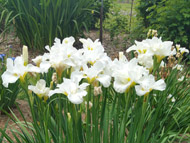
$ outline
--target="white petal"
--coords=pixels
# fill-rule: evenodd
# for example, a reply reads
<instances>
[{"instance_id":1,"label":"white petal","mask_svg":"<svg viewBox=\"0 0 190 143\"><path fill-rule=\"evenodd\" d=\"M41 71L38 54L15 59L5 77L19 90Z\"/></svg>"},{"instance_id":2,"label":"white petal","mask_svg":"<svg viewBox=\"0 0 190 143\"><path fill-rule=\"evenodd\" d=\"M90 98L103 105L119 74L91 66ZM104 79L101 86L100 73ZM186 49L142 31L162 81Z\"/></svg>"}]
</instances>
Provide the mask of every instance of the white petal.
<instances>
[{"instance_id":1,"label":"white petal","mask_svg":"<svg viewBox=\"0 0 190 143\"><path fill-rule=\"evenodd\" d=\"M77 94L72 94L68 95L68 99L74 104L81 104L83 101L83 96L86 96L87 92L86 91L82 91L80 92L75 93Z\"/></svg>"},{"instance_id":2,"label":"white petal","mask_svg":"<svg viewBox=\"0 0 190 143\"><path fill-rule=\"evenodd\" d=\"M40 68L37 67L31 64L28 64L27 66L28 72L34 72L39 73L40 72Z\"/></svg>"},{"instance_id":3,"label":"white petal","mask_svg":"<svg viewBox=\"0 0 190 143\"><path fill-rule=\"evenodd\" d=\"M126 50L127 53L134 50L137 50L137 46L135 45L134 45L130 47Z\"/></svg>"},{"instance_id":4,"label":"white petal","mask_svg":"<svg viewBox=\"0 0 190 143\"><path fill-rule=\"evenodd\" d=\"M136 93L138 96L142 96L146 94L148 92L141 89L143 88L139 85L136 85L135 87Z\"/></svg>"},{"instance_id":5,"label":"white petal","mask_svg":"<svg viewBox=\"0 0 190 143\"><path fill-rule=\"evenodd\" d=\"M79 83L80 82L83 77L84 79L83 73L79 71L75 71L71 73L71 80L76 83Z\"/></svg>"},{"instance_id":6,"label":"white petal","mask_svg":"<svg viewBox=\"0 0 190 143\"><path fill-rule=\"evenodd\" d=\"M87 83L83 83L79 86L81 90L82 88L84 91L89 84Z\"/></svg>"},{"instance_id":7,"label":"white petal","mask_svg":"<svg viewBox=\"0 0 190 143\"><path fill-rule=\"evenodd\" d=\"M49 51L50 52L51 51L49 46L45 46L45 49Z\"/></svg>"},{"instance_id":8,"label":"white petal","mask_svg":"<svg viewBox=\"0 0 190 143\"><path fill-rule=\"evenodd\" d=\"M113 85L115 90L120 93L124 93L129 86L130 86L131 82L130 82L126 84L121 83L121 82L116 81L115 80Z\"/></svg>"},{"instance_id":9,"label":"white petal","mask_svg":"<svg viewBox=\"0 0 190 143\"><path fill-rule=\"evenodd\" d=\"M47 61L43 61L42 63L41 61L40 67L41 73L47 73L49 69L51 66L51 64Z\"/></svg>"},{"instance_id":10,"label":"white petal","mask_svg":"<svg viewBox=\"0 0 190 143\"><path fill-rule=\"evenodd\" d=\"M63 95L63 91L59 89L54 89L56 90L50 90L48 95L49 97L53 95L59 93L57 94L62 93Z\"/></svg>"},{"instance_id":11,"label":"white petal","mask_svg":"<svg viewBox=\"0 0 190 143\"><path fill-rule=\"evenodd\" d=\"M159 79L161 80L156 81L153 87L153 89L162 91L166 89L166 84L163 79Z\"/></svg>"},{"instance_id":12,"label":"white petal","mask_svg":"<svg viewBox=\"0 0 190 143\"><path fill-rule=\"evenodd\" d=\"M111 82L111 76L103 74L101 75L99 75L97 79L103 86L107 88L108 87L110 86Z\"/></svg>"},{"instance_id":13,"label":"white petal","mask_svg":"<svg viewBox=\"0 0 190 143\"><path fill-rule=\"evenodd\" d=\"M41 79L37 82L36 87L38 87L40 89L44 89L46 86L46 81L42 79Z\"/></svg>"},{"instance_id":14,"label":"white petal","mask_svg":"<svg viewBox=\"0 0 190 143\"><path fill-rule=\"evenodd\" d=\"M29 84L28 89L32 91L36 94L40 93L39 92L39 90L35 87L37 86L30 85Z\"/></svg>"},{"instance_id":15,"label":"white petal","mask_svg":"<svg viewBox=\"0 0 190 143\"><path fill-rule=\"evenodd\" d=\"M13 68L13 60L10 58L7 59L7 65L6 63L7 69L8 69L12 70Z\"/></svg>"},{"instance_id":16,"label":"white petal","mask_svg":"<svg viewBox=\"0 0 190 143\"><path fill-rule=\"evenodd\" d=\"M19 75L16 76L11 73L7 71L5 71L2 75L3 85L6 87L8 87L9 82L10 83L14 83L19 79Z\"/></svg>"}]
</instances>

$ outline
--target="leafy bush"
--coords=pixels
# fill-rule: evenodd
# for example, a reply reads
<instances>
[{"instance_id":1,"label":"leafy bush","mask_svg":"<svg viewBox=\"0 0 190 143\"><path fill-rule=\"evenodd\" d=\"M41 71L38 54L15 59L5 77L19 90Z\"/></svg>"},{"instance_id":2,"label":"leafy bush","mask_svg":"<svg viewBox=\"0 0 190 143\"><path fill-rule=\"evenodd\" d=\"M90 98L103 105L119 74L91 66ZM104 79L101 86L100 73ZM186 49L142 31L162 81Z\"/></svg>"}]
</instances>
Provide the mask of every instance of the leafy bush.
<instances>
[{"instance_id":1,"label":"leafy bush","mask_svg":"<svg viewBox=\"0 0 190 143\"><path fill-rule=\"evenodd\" d=\"M138 25L141 29L145 34L149 29L156 29L158 30L158 34L166 40L171 40L180 45L189 48L190 44L190 8L189 10L190 1L186 0L179 0L181 1L175 0L167 0L169 1L163 0L155 0L149 1L143 0L139 0L138 2L137 11ZM141 36L145 38L146 35Z\"/></svg>"},{"instance_id":2,"label":"leafy bush","mask_svg":"<svg viewBox=\"0 0 190 143\"><path fill-rule=\"evenodd\" d=\"M126 34L128 31L128 16L126 11L121 11L119 5L113 5L113 8L111 9L107 19L105 19L104 24L104 28L108 30L110 33L110 37L113 41L113 38L119 35L120 34Z\"/></svg>"},{"instance_id":3,"label":"leafy bush","mask_svg":"<svg viewBox=\"0 0 190 143\"><path fill-rule=\"evenodd\" d=\"M20 14L15 20L15 25L17 34L22 43L22 44L26 45L30 48L43 49L45 45L52 45L53 41L55 37L63 38L71 35L75 37L82 34L84 29L86 29L90 26L92 17L92 13L91 12L94 6L94 0L39 0L26 0L28 1L22 0L8 0L8 9L13 11L14 15Z\"/></svg>"},{"instance_id":4,"label":"leafy bush","mask_svg":"<svg viewBox=\"0 0 190 143\"><path fill-rule=\"evenodd\" d=\"M115 3L112 3L109 13L108 13L106 18L104 20L103 24L103 28L109 32L110 33L110 37L112 41L114 38L120 36L118 35L126 34L128 31L128 12L123 10L121 10L120 5L114 2ZM100 27L98 22L96 26L96 27Z\"/></svg>"},{"instance_id":5,"label":"leafy bush","mask_svg":"<svg viewBox=\"0 0 190 143\"><path fill-rule=\"evenodd\" d=\"M158 8L157 11L158 14L155 16L158 18L151 22L152 26L149 27L154 27L157 29L159 29L159 33L164 39L168 40L172 40L176 43L180 44L182 46L186 46L184 47L190 48L190 8L189 10L190 1L184 0L171 0L164 2L165 7L161 6L164 4L160 3ZM151 17L150 18L152 21Z\"/></svg>"},{"instance_id":6,"label":"leafy bush","mask_svg":"<svg viewBox=\"0 0 190 143\"><path fill-rule=\"evenodd\" d=\"M98 21L99 21L100 17L101 5L101 1L99 0L95 0L94 5L94 10L92 11L93 15L92 26L91 24L91 29L95 29L96 27L95 26ZM106 18L111 6L113 2L113 0L104 0L103 3L103 20Z\"/></svg>"}]
</instances>

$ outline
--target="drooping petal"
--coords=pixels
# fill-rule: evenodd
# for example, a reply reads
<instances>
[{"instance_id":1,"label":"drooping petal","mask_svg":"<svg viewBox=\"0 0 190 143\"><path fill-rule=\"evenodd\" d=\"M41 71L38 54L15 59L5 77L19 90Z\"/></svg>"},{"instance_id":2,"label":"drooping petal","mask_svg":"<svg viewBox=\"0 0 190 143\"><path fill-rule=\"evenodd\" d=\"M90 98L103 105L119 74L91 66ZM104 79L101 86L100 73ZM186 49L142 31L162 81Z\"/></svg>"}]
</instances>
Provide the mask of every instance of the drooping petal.
<instances>
[{"instance_id":1,"label":"drooping petal","mask_svg":"<svg viewBox=\"0 0 190 143\"><path fill-rule=\"evenodd\" d=\"M116 91L120 93L124 93L127 89L129 87L130 87L131 82L127 83L128 84L123 84L123 83L118 81L114 81L114 82L113 86Z\"/></svg>"},{"instance_id":2,"label":"drooping petal","mask_svg":"<svg viewBox=\"0 0 190 143\"><path fill-rule=\"evenodd\" d=\"M55 94L63 94L63 91L59 89L54 89L56 90L50 90L49 94L47 95L50 97Z\"/></svg>"},{"instance_id":3,"label":"drooping petal","mask_svg":"<svg viewBox=\"0 0 190 143\"><path fill-rule=\"evenodd\" d=\"M108 87L110 86L111 82L111 76L104 74L100 74L97 79L103 86L107 88Z\"/></svg>"},{"instance_id":4,"label":"drooping petal","mask_svg":"<svg viewBox=\"0 0 190 143\"><path fill-rule=\"evenodd\" d=\"M135 87L136 93L138 96L142 96L149 92L150 91L147 91L143 90L143 89L140 85L136 85Z\"/></svg>"},{"instance_id":5,"label":"drooping petal","mask_svg":"<svg viewBox=\"0 0 190 143\"><path fill-rule=\"evenodd\" d=\"M153 89L157 90L162 91L166 89L166 84L163 79L159 79L161 80L156 81L153 87Z\"/></svg>"},{"instance_id":6,"label":"drooping petal","mask_svg":"<svg viewBox=\"0 0 190 143\"><path fill-rule=\"evenodd\" d=\"M81 88L79 89L85 90L88 85L89 87L89 84L87 83L82 83L79 87Z\"/></svg>"},{"instance_id":7,"label":"drooping petal","mask_svg":"<svg viewBox=\"0 0 190 143\"><path fill-rule=\"evenodd\" d=\"M19 75L15 74L15 75L9 72L10 71L5 71L2 75L3 85L6 87L8 87L9 82L10 83L14 83L19 79Z\"/></svg>"},{"instance_id":8,"label":"drooping petal","mask_svg":"<svg viewBox=\"0 0 190 143\"><path fill-rule=\"evenodd\" d=\"M35 66L31 64L28 64L27 67L27 71L29 72L33 72L40 73L40 68Z\"/></svg>"},{"instance_id":9,"label":"drooping petal","mask_svg":"<svg viewBox=\"0 0 190 143\"><path fill-rule=\"evenodd\" d=\"M51 64L47 61L43 61L42 63L41 61L40 68L41 73L47 73L48 71L51 66Z\"/></svg>"},{"instance_id":10,"label":"drooping petal","mask_svg":"<svg viewBox=\"0 0 190 143\"><path fill-rule=\"evenodd\" d=\"M77 94L70 94L68 95L68 99L74 104L81 104L83 101L83 96L86 96L87 94L87 92L85 91L81 91L79 92L75 93Z\"/></svg>"}]
</instances>

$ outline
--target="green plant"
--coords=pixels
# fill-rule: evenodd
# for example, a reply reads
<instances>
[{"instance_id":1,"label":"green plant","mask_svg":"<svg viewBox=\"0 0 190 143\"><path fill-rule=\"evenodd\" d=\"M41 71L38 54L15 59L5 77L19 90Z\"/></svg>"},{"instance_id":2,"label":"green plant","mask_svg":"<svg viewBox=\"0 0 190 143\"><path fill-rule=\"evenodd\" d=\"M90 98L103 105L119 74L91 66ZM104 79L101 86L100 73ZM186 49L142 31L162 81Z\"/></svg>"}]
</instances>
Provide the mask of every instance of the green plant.
<instances>
[{"instance_id":1,"label":"green plant","mask_svg":"<svg viewBox=\"0 0 190 143\"><path fill-rule=\"evenodd\" d=\"M119 59L111 61L104 51L103 47L98 40L94 42L89 39L79 39L83 44L83 49L78 50L72 46L74 42L73 36L64 39L62 44L58 38L49 50L49 52L35 59L38 68L30 64L24 65L27 59L21 57L17 57L14 64L20 66L15 66L13 71L10 71L10 65L7 66L7 70L3 74L4 77L9 78L14 74L19 80L20 85L27 96L32 116L32 122L27 122L24 117L24 122L21 122L12 111L13 117L9 116L18 126L21 131L17 130L11 130L14 137L18 143L23 142L29 143L58 142L74 143L78 142L95 143L121 143L125 142L132 143L166 143L185 140L185 137L189 136L190 120L190 93L188 89L190 81L189 77L190 73L189 67L182 69L174 67L172 64L181 64L181 60L183 53L177 50L180 55L178 59L173 57L176 53L172 46L172 41L162 41L156 37L139 42L128 50L135 50L139 56L128 61L124 55L120 54ZM5 129L0 129L3 138L4 137L11 143L15 142L6 133ZM151 57L151 66L145 68L147 55ZM162 59L170 57L167 65L160 66ZM26 76L25 72L31 72L39 73L35 76ZM29 86L31 81L30 78L36 82ZM137 61L137 58L140 58L145 62ZM47 72L43 70L47 67ZM9 81L4 81L9 85ZM5 74L9 71L9 75Z\"/></svg>"},{"instance_id":2,"label":"green plant","mask_svg":"<svg viewBox=\"0 0 190 143\"><path fill-rule=\"evenodd\" d=\"M101 5L101 0L94 0L94 10L92 11L93 15L92 26L91 24L91 29L95 29L96 27L96 23L99 22L100 17ZM103 3L103 20L105 20L105 19L108 15L109 11L114 0L104 0Z\"/></svg>"},{"instance_id":3,"label":"green plant","mask_svg":"<svg viewBox=\"0 0 190 143\"><path fill-rule=\"evenodd\" d=\"M8 10L6 7L7 5L8 0L0 0L0 36L2 35L8 31L9 31L13 23L14 18L18 15L13 16L13 12Z\"/></svg>"},{"instance_id":4,"label":"green plant","mask_svg":"<svg viewBox=\"0 0 190 143\"><path fill-rule=\"evenodd\" d=\"M176 44L180 44L182 46L186 46L184 47L190 48L190 11L188 5L190 5L190 1L184 0L179 1L175 0L171 0L164 2L164 1L158 6L161 6L157 9L157 13L159 14L156 15L157 19L153 21L152 22L150 27L154 27L157 29L159 29L159 33L163 38L164 39L169 40L167 39L173 40ZM165 6L163 7L162 8L163 2Z\"/></svg>"},{"instance_id":5,"label":"green plant","mask_svg":"<svg viewBox=\"0 0 190 143\"><path fill-rule=\"evenodd\" d=\"M139 29L145 33L150 29L156 29L158 30L158 34L165 40L170 40L174 41L175 44L179 44L188 48L189 48L190 44L190 37L189 33L190 25L189 20L190 22L190 12L189 8L190 2L186 0L179 0L181 1L173 0L167 0L169 1L163 0L152 0L154 1L139 0L138 2L137 9L138 29ZM145 34L141 37L145 38L147 34ZM137 34L136 38L139 35Z\"/></svg>"},{"instance_id":6,"label":"green plant","mask_svg":"<svg viewBox=\"0 0 190 143\"><path fill-rule=\"evenodd\" d=\"M88 29L91 23L92 14L91 12L93 9L93 4L94 0L51 0L29 0L25 1L21 0L9 0L7 6L9 10L13 11L13 14L16 15L18 14L19 16L15 18L15 26L17 35L23 44L28 46L29 48L40 49L42 50L46 45L52 45L53 41L55 37L63 38L67 36L72 36L76 37L82 34L84 29Z\"/></svg>"},{"instance_id":7,"label":"green plant","mask_svg":"<svg viewBox=\"0 0 190 143\"><path fill-rule=\"evenodd\" d=\"M109 31L111 40L115 39L114 38L114 37L118 37L118 36L123 34L127 34L128 30L129 30L128 27L128 17L127 13L128 13L127 11L123 10L120 9L120 5L116 3L113 3L109 13L108 12L107 17L104 21L103 25L104 29Z\"/></svg>"}]
</instances>

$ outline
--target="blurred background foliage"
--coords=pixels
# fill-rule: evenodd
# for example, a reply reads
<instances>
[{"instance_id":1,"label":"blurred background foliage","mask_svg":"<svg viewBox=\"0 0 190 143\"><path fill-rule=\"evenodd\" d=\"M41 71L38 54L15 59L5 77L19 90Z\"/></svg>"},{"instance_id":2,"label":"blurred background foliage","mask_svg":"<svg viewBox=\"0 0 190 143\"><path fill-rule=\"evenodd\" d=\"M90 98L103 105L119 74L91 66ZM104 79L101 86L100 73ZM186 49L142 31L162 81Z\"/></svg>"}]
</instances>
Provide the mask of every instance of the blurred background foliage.
<instances>
[{"instance_id":1,"label":"blurred background foliage","mask_svg":"<svg viewBox=\"0 0 190 143\"><path fill-rule=\"evenodd\" d=\"M190 5L190 1L188 0L147 0L137 0L136 8L137 16L136 28L133 29L133 33L135 38L137 39L141 39L146 37L146 34L149 29L157 29L158 31L158 35L160 35L161 36L163 40L168 40L173 41L176 43L174 44L179 44L187 48L190 48L190 11L189 7ZM139 33L144 33L142 34Z\"/></svg>"},{"instance_id":2,"label":"blurred background foliage","mask_svg":"<svg viewBox=\"0 0 190 143\"><path fill-rule=\"evenodd\" d=\"M20 0L9 0L7 4L8 11L13 11L13 15L19 15L15 19L15 26L17 35L23 44L31 48L38 49L44 49L44 45L51 45L55 37L63 38L71 35L75 37L82 34L83 30L88 28L88 27L91 22L92 15L91 10L94 9L93 0L85 1L87 0L53 0L55 1L49 0L26 0L28 1Z\"/></svg>"},{"instance_id":3,"label":"blurred background foliage","mask_svg":"<svg viewBox=\"0 0 190 143\"><path fill-rule=\"evenodd\" d=\"M84 36L83 31L96 30L100 29L99 22L100 16L101 0L53 0L26 0L28 1L20 0L0 0L0 34L5 33L13 24L18 37L21 41L21 44L25 44L30 48L43 50L45 45L51 45L55 37L62 39L67 36L82 37ZM105 31L109 32L111 41L117 41L117 37L125 39L132 44L134 40L141 40L145 38L149 29L156 29L163 40L169 40L188 48L190 48L190 8L189 10L190 0L133 0L103 0L104 6L104 13L103 17L104 21L103 26ZM132 1L134 6L131 8ZM128 47L129 45L125 46L123 47ZM131 21L132 16L132 23Z\"/></svg>"},{"instance_id":4,"label":"blurred background foliage","mask_svg":"<svg viewBox=\"0 0 190 143\"><path fill-rule=\"evenodd\" d=\"M28 1L20 0L11 0L7 1L5 0L1 0L1 3L6 3L1 7L11 13L13 19L14 15L14 26L16 30L16 33L22 44L26 45L30 48L43 50L45 45L51 45L55 37L62 39L65 37L72 36L76 37L80 36L84 36L82 32L95 28L95 24L98 20L100 16L99 10L100 12L101 1L99 0L53 0L55 1L49 0L26 0ZM104 18L105 18L111 4L112 0L104 0ZM1 14L3 10L0 10Z\"/></svg>"},{"instance_id":5,"label":"blurred background foliage","mask_svg":"<svg viewBox=\"0 0 190 143\"><path fill-rule=\"evenodd\" d=\"M6 6L7 6L7 4L8 0L0 0L0 36L5 34L9 30L12 28L12 23L14 19L16 16L17 15L13 16L13 12L8 10Z\"/></svg>"}]
</instances>

